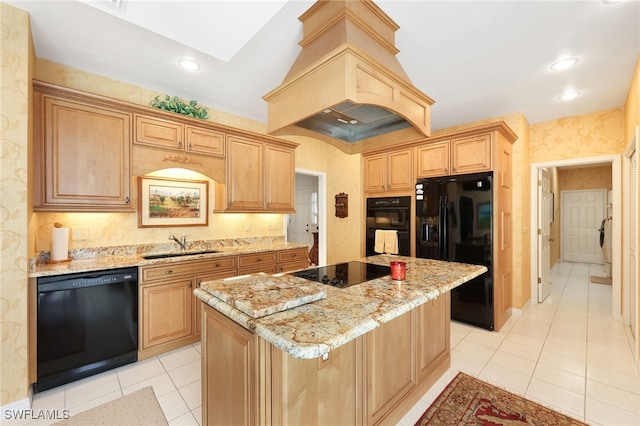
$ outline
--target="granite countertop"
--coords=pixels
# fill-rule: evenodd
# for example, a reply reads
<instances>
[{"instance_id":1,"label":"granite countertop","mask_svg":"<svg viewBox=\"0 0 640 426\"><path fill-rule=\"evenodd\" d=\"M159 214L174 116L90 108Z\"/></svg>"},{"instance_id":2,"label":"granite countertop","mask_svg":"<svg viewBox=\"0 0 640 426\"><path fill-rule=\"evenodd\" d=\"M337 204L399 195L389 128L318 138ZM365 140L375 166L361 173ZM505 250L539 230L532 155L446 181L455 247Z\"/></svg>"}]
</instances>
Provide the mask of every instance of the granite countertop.
<instances>
[{"instance_id":1,"label":"granite countertop","mask_svg":"<svg viewBox=\"0 0 640 426\"><path fill-rule=\"evenodd\" d=\"M247 244L230 246L218 246L209 248L217 251L217 253L197 254L155 259L143 259L143 255L153 253L127 254L116 254L82 259L74 259L66 262L56 263L48 263L44 265L36 266L35 270L29 273L29 278L33 278L109 269L172 263L235 255L256 253L270 251L291 249L307 247L306 244L287 242L270 242L266 243Z\"/></svg>"},{"instance_id":2,"label":"granite countertop","mask_svg":"<svg viewBox=\"0 0 640 426\"><path fill-rule=\"evenodd\" d=\"M389 266L390 260L401 260L407 263L406 281L398 282L387 276L342 289L327 285L323 286L327 296L316 301L258 318L253 317L214 295L223 286L233 284L234 278L203 282L200 289L194 290L194 294L205 303L294 357L305 359L317 358L342 345L442 294L487 271L485 266L458 263L398 256L380 255L365 258L360 261ZM277 280L289 288L310 281L286 274L267 275L261 274L243 276L244 298L249 297L256 306L260 304L262 281L268 276L270 281ZM265 303L269 302L270 295L266 295Z\"/></svg>"}]
</instances>

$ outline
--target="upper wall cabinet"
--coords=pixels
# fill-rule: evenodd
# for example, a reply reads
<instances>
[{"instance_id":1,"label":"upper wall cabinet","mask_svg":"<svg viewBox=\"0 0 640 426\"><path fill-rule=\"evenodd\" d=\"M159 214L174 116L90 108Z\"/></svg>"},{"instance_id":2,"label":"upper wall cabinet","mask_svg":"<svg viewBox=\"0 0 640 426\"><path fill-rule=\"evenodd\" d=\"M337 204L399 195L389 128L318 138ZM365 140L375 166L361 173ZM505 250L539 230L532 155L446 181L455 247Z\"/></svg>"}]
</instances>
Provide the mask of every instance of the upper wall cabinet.
<instances>
[{"instance_id":1,"label":"upper wall cabinet","mask_svg":"<svg viewBox=\"0 0 640 426\"><path fill-rule=\"evenodd\" d=\"M75 91L62 90L54 86L34 82L34 211L134 211L131 200L131 138L132 114L109 104L96 101L89 96Z\"/></svg>"},{"instance_id":2,"label":"upper wall cabinet","mask_svg":"<svg viewBox=\"0 0 640 426\"><path fill-rule=\"evenodd\" d=\"M413 189L414 181L412 170L412 156L413 152L412 148L404 148L406 149L392 151L370 155L363 154L364 191L367 193L378 193L390 191L400 191Z\"/></svg>"},{"instance_id":3,"label":"upper wall cabinet","mask_svg":"<svg viewBox=\"0 0 640 426\"><path fill-rule=\"evenodd\" d=\"M295 213L294 199L295 165L294 151L296 144L277 142L257 137L234 135L228 135L226 146L226 184L216 184L216 210L227 212L255 212L278 213Z\"/></svg>"},{"instance_id":4,"label":"upper wall cabinet","mask_svg":"<svg viewBox=\"0 0 640 426\"><path fill-rule=\"evenodd\" d=\"M481 134L425 144L416 148L416 177L420 178L473 173L492 170L492 134Z\"/></svg>"},{"instance_id":5,"label":"upper wall cabinet","mask_svg":"<svg viewBox=\"0 0 640 426\"><path fill-rule=\"evenodd\" d=\"M186 151L200 154L216 156L224 156L225 140L225 133L203 127L199 127L176 120L171 120L164 118L153 117L146 115L135 114L135 131L134 144L144 145L180 151Z\"/></svg>"}]
</instances>

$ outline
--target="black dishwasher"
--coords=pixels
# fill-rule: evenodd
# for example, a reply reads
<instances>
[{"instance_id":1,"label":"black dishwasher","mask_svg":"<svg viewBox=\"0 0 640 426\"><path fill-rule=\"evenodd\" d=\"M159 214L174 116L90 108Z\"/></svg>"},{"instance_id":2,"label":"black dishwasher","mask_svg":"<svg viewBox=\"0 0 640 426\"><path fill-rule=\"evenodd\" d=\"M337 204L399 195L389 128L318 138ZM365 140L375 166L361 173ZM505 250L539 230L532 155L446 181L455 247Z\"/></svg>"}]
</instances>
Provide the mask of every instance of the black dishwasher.
<instances>
[{"instance_id":1,"label":"black dishwasher","mask_svg":"<svg viewBox=\"0 0 640 426\"><path fill-rule=\"evenodd\" d=\"M133 362L137 361L138 333L138 294L137 267L131 267L37 278L38 298L37 305L37 380L34 389L38 392Z\"/></svg>"}]
</instances>

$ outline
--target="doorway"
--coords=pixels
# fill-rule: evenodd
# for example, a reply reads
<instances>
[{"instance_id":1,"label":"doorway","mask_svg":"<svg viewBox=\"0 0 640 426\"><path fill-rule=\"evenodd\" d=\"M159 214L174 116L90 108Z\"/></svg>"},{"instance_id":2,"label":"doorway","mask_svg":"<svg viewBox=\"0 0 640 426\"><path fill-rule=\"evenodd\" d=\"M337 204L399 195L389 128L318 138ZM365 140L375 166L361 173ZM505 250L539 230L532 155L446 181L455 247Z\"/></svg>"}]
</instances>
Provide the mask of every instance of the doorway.
<instances>
[{"instance_id":1,"label":"doorway","mask_svg":"<svg viewBox=\"0 0 640 426\"><path fill-rule=\"evenodd\" d=\"M540 163L532 163L531 168L531 183L537 182L540 170L545 168L578 167L584 167L598 165L610 165L612 170L612 216L618 218L622 217L621 195L622 191L621 170L621 159L619 155L610 155L587 158L555 161ZM611 310L613 319L622 320L621 295L621 246L617 243L612 249L612 303ZM539 303L536 296L537 292L541 252L538 238L531 238L531 296L531 304ZM531 205L531 224L532 234L536 235L541 226L538 214L538 185L532 184L530 193ZM621 241L621 220L613 220L612 241Z\"/></svg>"},{"instance_id":2,"label":"doorway","mask_svg":"<svg viewBox=\"0 0 640 426\"><path fill-rule=\"evenodd\" d=\"M314 243L314 233L317 232L316 240L318 247L318 255L317 266L326 265L326 174L315 171L302 169L296 169L295 178L295 205L296 213L287 215L286 224L286 233L287 241L307 244L310 249Z\"/></svg>"}]
</instances>

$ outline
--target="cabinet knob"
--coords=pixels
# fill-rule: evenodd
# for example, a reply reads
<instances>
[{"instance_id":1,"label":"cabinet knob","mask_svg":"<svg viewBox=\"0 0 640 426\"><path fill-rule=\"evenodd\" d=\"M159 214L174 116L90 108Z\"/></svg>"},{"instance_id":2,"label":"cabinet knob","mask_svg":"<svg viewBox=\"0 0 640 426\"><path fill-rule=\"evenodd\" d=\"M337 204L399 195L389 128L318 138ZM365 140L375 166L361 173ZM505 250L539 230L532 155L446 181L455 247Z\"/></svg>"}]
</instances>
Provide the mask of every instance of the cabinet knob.
<instances>
[{"instance_id":1,"label":"cabinet knob","mask_svg":"<svg viewBox=\"0 0 640 426\"><path fill-rule=\"evenodd\" d=\"M178 147L181 148L182 148L182 142L180 141L178 141Z\"/></svg>"},{"instance_id":2,"label":"cabinet knob","mask_svg":"<svg viewBox=\"0 0 640 426\"><path fill-rule=\"evenodd\" d=\"M192 144L190 144L192 143L188 144L188 150L191 150L192 148Z\"/></svg>"},{"instance_id":3,"label":"cabinet knob","mask_svg":"<svg viewBox=\"0 0 640 426\"><path fill-rule=\"evenodd\" d=\"M201 285L201 281L202 283L201 279L198 279L197 282L197 286L200 287Z\"/></svg>"},{"instance_id":4,"label":"cabinet knob","mask_svg":"<svg viewBox=\"0 0 640 426\"><path fill-rule=\"evenodd\" d=\"M214 265L215 267L219 267L222 266L218 263L215 263Z\"/></svg>"},{"instance_id":5,"label":"cabinet knob","mask_svg":"<svg viewBox=\"0 0 640 426\"><path fill-rule=\"evenodd\" d=\"M165 274L170 274L174 272L171 270L167 270L166 269Z\"/></svg>"},{"instance_id":6,"label":"cabinet knob","mask_svg":"<svg viewBox=\"0 0 640 426\"><path fill-rule=\"evenodd\" d=\"M192 288L192 281L189 281L188 284L189 288Z\"/></svg>"},{"instance_id":7,"label":"cabinet knob","mask_svg":"<svg viewBox=\"0 0 640 426\"><path fill-rule=\"evenodd\" d=\"M261 258L257 258L257 262L259 262L263 260Z\"/></svg>"}]
</instances>

